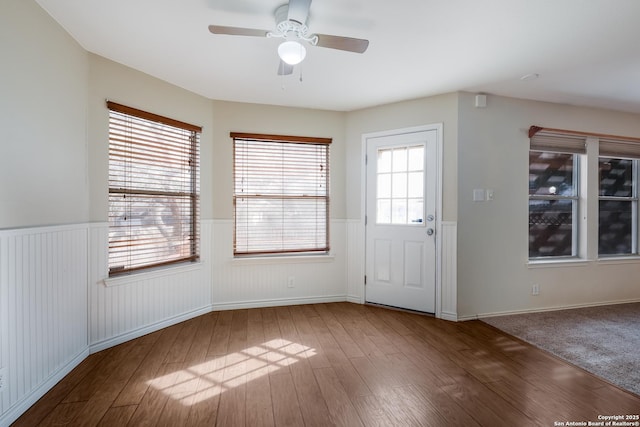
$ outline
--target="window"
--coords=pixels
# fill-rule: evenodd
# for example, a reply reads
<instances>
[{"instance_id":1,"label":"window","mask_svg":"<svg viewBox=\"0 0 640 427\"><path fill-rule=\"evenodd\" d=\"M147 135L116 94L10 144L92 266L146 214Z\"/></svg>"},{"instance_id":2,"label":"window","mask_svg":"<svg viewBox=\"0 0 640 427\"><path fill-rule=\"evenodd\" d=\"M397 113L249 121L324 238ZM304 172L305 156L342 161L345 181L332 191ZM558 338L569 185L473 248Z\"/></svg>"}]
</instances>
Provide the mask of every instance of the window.
<instances>
[{"instance_id":1,"label":"window","mask_svg":"<svg viewBox=\"0 0 640 427\"><path fill-rule=\"evenodd\" d=\"M332 139L231 133L234 143L234 256L297 253L325 253L329 251L329 148Z\"/></svg>"},{"instance_id":2,"label":"window","mask_svg":"<svg viewBox=\"0 0 640 427\"><path fill-rule=\"evenodd\" d=\"M380 148L377 153L378 161L377 175L376 220L377 224L422 224L424 209L424 144L419 145L390 148Z\"/></svg>"},{"instance_id":3,"label":"window","mask_svg":"<svg viewBox=\"0 0 640 427\"><path fill-rule=\"evenodd\" d=\"M558 257L569 257L577 255L578 217L579 198L578 189L578 154L585 153L585 139L566 136L559 136L540 133L531 138L529 157L529 258Z\"/></svg>"},{"instance_id":4,"label":"window","mask_svg":"<svg viewBox=\"0 0 640 427\"><path fill-rule=\"evenodd\" d=\"M199 251L198 226L199 202L199 139L202 128L111 102L107 102L109 114L109 274L111 275L174 263L197 260Z\"/></svg>"},{"instance_id":5,"label":"window","mask_svg":"<svg viewBox=\"0 0 640 427\"><path fill-rule=\"evenodd\" d=\"M627 255L638 254L638 160L640 156L640 144L620 140L602 139L599 142L599 216L598 255L603 256Z\"/></svg>"},{"instance_id":6,"label":"window","mask_svg":"<svg viewBox=\"0 0 640 427\"><path fill-rule=\"evenodd\" d=\"M639 224L640 198L639 194L640 138L627 137L543 128L532 126L529 130L530 141L529 162L529 258L535 261L558 257L602 258L640 255L639 238L640 229ZM582 184L578 182L579 177L587 178ZM589 230L597 230L597 236ZM583 227L578 230L579 223Z\"/></svg>"},{"instance_id":7,"label":"window","mask_svg":"<svg viewBox=\"0 0 640 427\"><path fill-rule=\"evenodd\" d=\"M633 237L636 233L635 219L637 215L636 171L637 166L636 161L628 159L601 158L599 160L599 232L598 251L599 255L615 255L636 253L636 241Z\"/></svg>"}]
</instances>

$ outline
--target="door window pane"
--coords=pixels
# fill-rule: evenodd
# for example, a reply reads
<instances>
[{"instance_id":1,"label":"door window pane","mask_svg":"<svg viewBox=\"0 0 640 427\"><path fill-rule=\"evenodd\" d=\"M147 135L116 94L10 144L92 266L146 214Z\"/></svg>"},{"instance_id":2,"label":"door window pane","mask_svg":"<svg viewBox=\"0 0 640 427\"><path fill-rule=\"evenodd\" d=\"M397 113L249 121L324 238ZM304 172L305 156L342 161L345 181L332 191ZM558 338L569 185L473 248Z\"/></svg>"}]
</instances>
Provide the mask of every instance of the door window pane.
<instances>
[{"instance_id":1,"label":"door window pane","mask_svg":"<svg viewBox=\"0 0 640 427\"><path fill-rule=\"evenodd\" d=\"M376 222L379 224L391 224L391 199L379 199L377 202L377 213Z\"/></svg>"},{"instance_id":2,"label":"door window pane","mask_svg":"<svg viewBox=\"0 0 640 427\"><path fill-rule=\"evenodd\" d=\"M380 198L391 198L391 174L379 174L377 181L377 196L380 200Z\"/></svg>"},{"instance_id":3,"label":"door window pane","mask_svg":"<svg viewBox=\"0 0 640 427\"><path fill-rule=\"evenodd\" d=\"M424 170L424 146L420 145L420 146L409 147L408 162L408 171L420 171Z\"/></svg>"},{"instance_id":4,"label":"door window pane","mask_svg":"<svg viewBox=\"0 0 640 427\"><path fill-rule=\"evenodd\" d=\"M407 147L397 148L393 150L393 171L396 172L407 171Z\"/></svg>"},{"instance_id":5,"label":"door window pane","mask_svg":"<svg viewBox=\"0 0 640 427\"><path fill-rule=\"evenodd\" d=\"M407 224L407 199L393 199L392 202L392 224Z\"/></svg>"},{"instance_id":6,"label":"door window pane","mask_svg":"<svg viewBox=\"0 0 640 427\"><path fill-rule=\"evenodd\" d=\"M413 198L419 198L423 197L424 180L424 176L423 172L412 172L408 174L408 189L407 193L408 197Z\"/></svg>"},{"instance_id":7,"label":"door window pane","mask_svg":"<svg viewBox=\"0 0 640 427\"><path fill-rule=\"evenodd\" d=\"M391 172L391 150L378 150L378 158L377 169L378 173L384 173Z\"/></svg>"},{"instance_id":8,"label":"door window pane","mask_svg":"<svg viewBox=\"0 0 640 427\"><path fill-rule=\"evenodd\" d=\"M407 197L407 173L394 173L392 177L392 196L394 199L405 198Z\"/></svg>"},{"instance_id":9,"label":"door window pane","mask_svg":"<svg viewBox=\"0 0 640 427\"><path fill-rule=\"evenodd\" d=\"M422 224L424 209L424 146L420 145L379 149L377 156L377 187L376 192L377 206L376 223L381 224Z\"/></svg>"},{"instance_id":10,"label":"door window pane","mask_svg":"<svg viewBox=\"0 0 640 427\"><path fill-rule=\"evenodd\" d=\"M424 213L423 199L408 199L408 219L409 223L418 224L423 223L423 211Z\"/></svg>"}]
</instances>

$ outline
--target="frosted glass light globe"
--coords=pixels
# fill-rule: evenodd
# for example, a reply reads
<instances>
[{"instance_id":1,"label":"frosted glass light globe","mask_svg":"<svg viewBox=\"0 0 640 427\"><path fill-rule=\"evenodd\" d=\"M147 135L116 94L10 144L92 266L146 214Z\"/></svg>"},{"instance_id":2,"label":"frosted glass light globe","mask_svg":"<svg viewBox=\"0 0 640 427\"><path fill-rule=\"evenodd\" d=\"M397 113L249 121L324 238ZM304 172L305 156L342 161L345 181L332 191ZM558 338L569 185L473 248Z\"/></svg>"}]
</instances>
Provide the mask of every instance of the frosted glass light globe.
<instances>
[{"instance_id":1,"label":"frosted glass light globe","mask_svg":"<svg viewBox=\"0 0 640 427\"><path fill-rule=\"evenodd\" d=\"M279 45L278 50L278 54L281 59L286 63L290 65L296 65L303 61L306 55L306 50L304 46L300 43L296 41L285 41Z\"/></svg>"}]
</instances>

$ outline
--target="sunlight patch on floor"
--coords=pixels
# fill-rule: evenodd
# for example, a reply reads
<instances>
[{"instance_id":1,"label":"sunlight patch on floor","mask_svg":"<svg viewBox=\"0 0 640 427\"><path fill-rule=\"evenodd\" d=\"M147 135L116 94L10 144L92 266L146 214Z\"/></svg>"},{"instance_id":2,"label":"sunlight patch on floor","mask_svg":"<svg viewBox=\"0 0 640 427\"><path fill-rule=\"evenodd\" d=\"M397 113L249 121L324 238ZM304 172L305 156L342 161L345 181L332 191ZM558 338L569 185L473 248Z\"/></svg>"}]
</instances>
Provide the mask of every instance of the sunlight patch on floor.
<instances>
[{"instance_id":1,"label":"sunlight patch on floor","mask_svg":"<svg viewBox=\"0 0 640 427\"><path fill-rule=\"evenodd\" d=\"M226 391L313 356L316 354L315 349L293 342L282 339L275 339L256 346L215 358L196 365L161 376L147 382L150 386L187 406L193 405L222 394Z\"/></svg>"}]
</instances>

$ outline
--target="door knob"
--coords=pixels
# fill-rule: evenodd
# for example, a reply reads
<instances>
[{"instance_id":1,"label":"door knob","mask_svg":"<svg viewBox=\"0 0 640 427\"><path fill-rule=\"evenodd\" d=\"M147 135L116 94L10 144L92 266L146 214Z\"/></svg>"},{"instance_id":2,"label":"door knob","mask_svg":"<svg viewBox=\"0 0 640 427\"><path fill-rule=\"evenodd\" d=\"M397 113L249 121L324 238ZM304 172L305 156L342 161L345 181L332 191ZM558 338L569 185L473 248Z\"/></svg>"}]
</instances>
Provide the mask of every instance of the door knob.
<instances>
[{"instance_id":1,"label":"door knob","mask_svg":"<svg viewBox=\"0 0 640 427\"><path fill-rule=\"evenodd\" d=\"M434 230L432 228L428 228L427 231L426 230L428 236L432 236L434 234Z\"/></svg>"}]
</instances>

